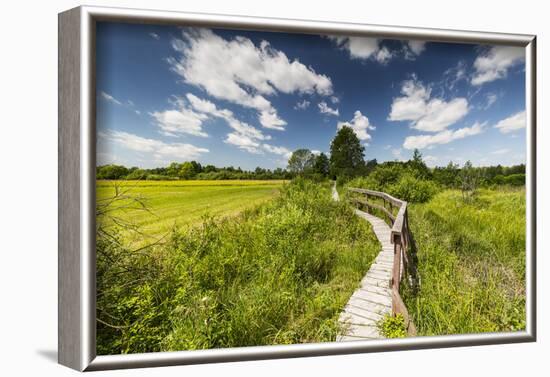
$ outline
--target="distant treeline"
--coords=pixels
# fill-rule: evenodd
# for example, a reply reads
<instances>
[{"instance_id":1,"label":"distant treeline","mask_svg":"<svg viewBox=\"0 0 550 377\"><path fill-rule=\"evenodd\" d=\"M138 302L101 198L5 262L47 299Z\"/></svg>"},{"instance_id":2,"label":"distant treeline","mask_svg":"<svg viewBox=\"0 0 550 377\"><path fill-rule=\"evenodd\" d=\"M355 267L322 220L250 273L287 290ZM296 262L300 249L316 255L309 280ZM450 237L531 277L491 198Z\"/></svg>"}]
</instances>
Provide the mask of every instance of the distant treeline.
<instances>
[{"instance_id":1,"label":"distant treeline","mask_svg":"<svg viewBox=\"0 0 550 377\"><path fill-rule=\"evenodd\" d=\"M124 166L111 164L97 167L96 174L96 179L113 180L177 180L181 179L186 180L192 179L203 180L285 180L294 178L295 174L285 169L279 168L272 170L258 167L252 171L244 170L239 167L218 167L211 165L207 165L203 166L199 163L195 161L182 162L184 163L173 162L169 166L149 169L143 169L136 167L128 168Z\"/></svg>"},{"instance_id":2,"label":"distant treeline","mask_svg":"<svg viewBox=\"0 0 550 377\"><path fill-rule=\"evenodd\" d=\"M363 180L362 184L372 189L386 190L389 185L400 186L407 190L416 180L421 185L432 185L449 188L460 188L466 191L475 191L475 187L491 185L504 185L521 186L525 184L525 164L506 167L501 165L484 167L475 167L468 161L462 166L451 162L445 167L429 168L424 161L420 152L416 149L410 161L387 161L379 164L376 159L364 160L364 147L351 127L343 126L331 142L329 156L323 153L314 153L308 149L296 149L290 157L286 169L278 168L272 170L259 167L252 171L244 170L239 167L217 167L213 165L203 166L196 161L174 162L168 166L150 169L141 169L137 167L128 168L120 165L106 165L97 167L96 179L116 180L120 179L133 180L175 180L179 179L216 180L251 180L292 179L297 176L318 180L333 179L343 182L359 179Z\"/></svg>"}]
</instances>

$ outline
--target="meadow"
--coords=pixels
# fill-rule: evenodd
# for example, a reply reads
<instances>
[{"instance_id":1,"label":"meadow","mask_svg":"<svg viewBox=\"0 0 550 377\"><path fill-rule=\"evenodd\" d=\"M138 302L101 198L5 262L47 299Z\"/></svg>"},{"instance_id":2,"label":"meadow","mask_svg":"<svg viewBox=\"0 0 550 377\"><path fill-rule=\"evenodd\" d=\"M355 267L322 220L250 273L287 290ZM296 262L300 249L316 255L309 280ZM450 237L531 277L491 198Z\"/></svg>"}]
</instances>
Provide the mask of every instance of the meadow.
<instances>
[{"instance_id":1,"label":"meadow","mask_svg":"<svg viewBox=\"0 0 550 377\"><path fill-rule=\"evenodd\" d=\"M402 295L420 335L440 335L487 332L516 331L525 330L525 259L526 251L525 188L503 187L480 189L472 200L465 202L459 190L446 190L434 196L429 202L412 204L409 210L410 223L417 245L417 265L421 283L418 292L406 291Z\"/></svg>"},{"instance_id":2,"label":"meadow","mask_svg":"<svg viewBox=\"0 0 550 377\"><path fill-rule=\"evenodd\" d=\"M199 349L334 341L339 331L338 318L343 307L378 253L380 246L368 223L357 217L347 203L332 201L329 183L316 183L302 179L294 179L291 184L279 185L279 194L232 217L203 217L191 227L174 230L165 242L131 248L120 233L124 230L108 219L111 212L104 209L98 221L97 252L97 350L99 354L109 354Z\"/></svg>"},{"instance_id":3,"label":"meadow","mask_svg":"<svg viewBox=\"0 0 550 377\"><path fill-rule=\"evenodd\" d=\"M184 180L166 181L98 180L96 186L97 200L99 204L112 200L117 190L121 199L114 202L111 215L122 221L131 223L133 229L139 229L139 233L126 231L125 235L132 241L140 243L144 241L152 242L168 235L174 227L185 227L200 222L203 217L233 216L245 209L254 207L276 196L279 190L286 181L280 180Z\"/></svg>"}]
</instances>

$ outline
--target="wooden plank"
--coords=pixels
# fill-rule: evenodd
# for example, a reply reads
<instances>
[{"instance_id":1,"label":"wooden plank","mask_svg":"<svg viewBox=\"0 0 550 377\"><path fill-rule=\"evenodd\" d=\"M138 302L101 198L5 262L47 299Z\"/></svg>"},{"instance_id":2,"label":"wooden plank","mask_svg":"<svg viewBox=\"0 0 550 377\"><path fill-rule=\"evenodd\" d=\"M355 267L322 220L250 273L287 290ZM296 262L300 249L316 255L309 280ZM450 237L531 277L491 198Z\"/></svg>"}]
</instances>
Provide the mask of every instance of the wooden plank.
<instances>
[{"instance_id":1,"label":"wooden plank","mask_svg":"<svg viewBox=\"0 0 550 377\"><path fill-rule=\"evenodd\" d=\"M344 313L348 313L367 319L376 322L382 319L383 315L379 313L372 312L365 309L356 307L351 305L346 305L344 309Z\"/></svg>"},{"instance_id":2,"label":"wooden plank","mask_svg":"<svg viewBox=\"0 0 550 377\"><path fill-rule=\"evenodd\" d=\"M393 295L389 294L388 295L370 292L364 290L358 289L360 290L356 290L352 296L352 298L354 297L367 300L375 303L389 307L391 307L392 303L392 296Z\"/></svg>"},{"instance_id":3,"label":"wooden plank","mask_svg":"<svg viewBox=\"0 0 550 377\"><path fill-rule=\"evenodd\" d=\"M345 327L346 327L352 324L359 325L363 325L372 326L377 323L377 321L359 316L352 313L347 312L343 312L340 316L339 318L339 322ZM350 333L345 333L348 334Z\"/></svg>"},{"instance_id":4,"label":"wooden plank","mask_svg":"<svg viewBox=\"0 0 550 377\"><path fill-rule=\"evenodd\" d=\"M379 287L370 285L365 285L358 289L361 291L369 292L387 296L391 296L391 290L388 288Z\"/></svg>"},{"instance_id":5,"label":"wooden plank","mask_svg":"<svg viewBox=\"0 0 550 377\"><path fill-rule=\"evenodd\" d=\"M347 336L351 336L365 338L380 338L381 336L378 330L375 326L352 325L350 325L347 330Z\"/></svg>"},{"instance_id":6,"label":"wooden plank","mask_svg":"<svg viewBox=\"0 0 550 377\"><path fill-rule=\"evenodd\" d=\"M362 286L369 286L385 288L390 288L390 285L389 280L374 279L370 277L365 276L362 280L361 283Z\"/></svg>"},{"instance_id":7,"label":"wooden plank","mask_svg":"<svg viewBox=\"0 0 550 377\"><path fill-rule=\"evenodd\" d=\"M360 298L357 296L353 296L349 299L348 304L362 309L374 312L374 313L383 314L391 311L391 306L386 305L377 303Z\"/></svg>"}]
</instances>

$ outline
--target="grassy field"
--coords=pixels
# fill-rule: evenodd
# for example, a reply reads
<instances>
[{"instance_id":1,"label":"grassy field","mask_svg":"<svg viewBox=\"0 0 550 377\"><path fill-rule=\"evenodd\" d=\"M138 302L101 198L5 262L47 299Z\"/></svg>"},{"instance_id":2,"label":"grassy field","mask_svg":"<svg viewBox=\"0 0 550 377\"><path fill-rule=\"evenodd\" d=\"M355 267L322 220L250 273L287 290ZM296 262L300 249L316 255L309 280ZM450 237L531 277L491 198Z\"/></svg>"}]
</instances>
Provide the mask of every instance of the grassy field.
<instances>
[{"instance_id":1,"label":"grassy field","mask_svg":"<svg viewBox=\"0 0 550 377\"><path fill-rule=\"evenodd\" d=\"M434 335L523 330L525 325L525 189L503 189L493 190L481 189L472 202L465 202L459 191L445 190L425 204L412 204L409 214L410 223L418 248L418 269L421 280L420 290L417 295L407 292L403 294L405 302L421 335Z\"/></svg>"},{"instance_id":2,"label":"grassy field","mask_svg":"<svg viewBox=\"0 0 550 377\"><path fill-rule=\"evenodd\" d=\"M285 181L229 180L222 181L189 180L185 181L97 181L97 195L98 203L104 202L112 198L115 193L116 188L126 196L142 200L147 210L129 200L116 201L116 205L121 208L113 214L124 220L132 222L150 240L157 239L168 234L175 226L182 227L199 222L205 216L211 216L215 217L235 215L245 209L254 207L276 196ZM144 236L132 233L140 239Z\"/></svg>"},{"instance_id":3,"label":"grassy field","mask_svg":"<svg viewBox=\"0 0 550 377\"><path fill-rule=\"evenodd\" d=\"M120 242L116 226L98 234L97 253L97 303L98 313L97 342L99 354L147 352L334 341L339 329L337 319L343 307L378 253L380 246L368 223L357 217L347 203L332 201L329 183L317 184L303 180L297 180L281 187L278 195L272 200L243 211L237 216L223 220L205 219L196 226L175 231L168 241L145 248L131 249L126 242ZM156 193L158 186L152 185Z\"/></svg>"}]
</instances>

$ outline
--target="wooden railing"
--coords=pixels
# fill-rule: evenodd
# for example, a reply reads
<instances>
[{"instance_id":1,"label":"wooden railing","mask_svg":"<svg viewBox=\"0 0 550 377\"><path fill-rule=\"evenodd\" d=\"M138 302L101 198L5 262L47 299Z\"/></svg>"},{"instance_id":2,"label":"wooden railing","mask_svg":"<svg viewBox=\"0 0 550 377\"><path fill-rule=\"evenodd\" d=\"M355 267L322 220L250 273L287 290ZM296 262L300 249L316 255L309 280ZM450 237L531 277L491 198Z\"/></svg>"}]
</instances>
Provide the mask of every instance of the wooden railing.
<instances>
[{"instance_id":1,"label":"wooden railing","mask_svg":"<svg viewBox=\"0 0 550 377\"><path fill-rule=\"evenodd\" d=\"M404 277L411 285L416 278L416 270L413 261L412 253L416 251L416 247L409 225L408 217L407 202L396 198L386 193L366 189L354 188L347 188L351 195L349 199L356 204L364 207L367 213L376 212L386 217L385 221L391 226L390 242L394 245L394 255L392 273L392 277L389 283L392 293L392 315L401 314L405 321L405 325L409 336L416 336L416 329L409 315L406 307L400 295L400 284ZM377 200L382 203L373 203ZM359 197L355 196L352 194L359 194Z\"/></svg>"}]
</instances>

